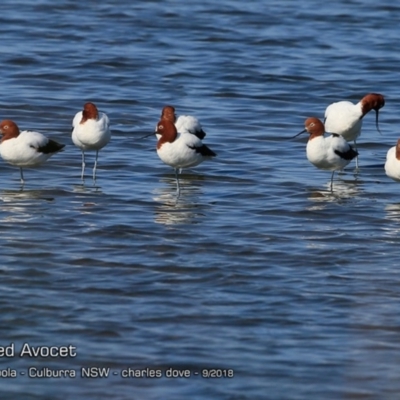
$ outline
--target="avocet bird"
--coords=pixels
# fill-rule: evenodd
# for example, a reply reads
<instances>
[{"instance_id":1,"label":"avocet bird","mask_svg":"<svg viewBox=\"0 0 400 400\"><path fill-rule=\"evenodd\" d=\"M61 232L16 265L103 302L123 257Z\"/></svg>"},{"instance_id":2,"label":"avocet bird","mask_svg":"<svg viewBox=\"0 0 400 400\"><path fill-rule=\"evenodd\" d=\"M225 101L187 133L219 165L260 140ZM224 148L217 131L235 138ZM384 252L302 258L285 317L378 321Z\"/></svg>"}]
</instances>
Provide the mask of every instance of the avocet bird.
<instances>
[{"instance_id":1,"label":"avocet bird","mask_svg":"<svg viewBox=\"0 0 400 400\"><path fill-rule=\"evenodd\" d=\"M177 118L175 112L175 107L167 105L163 108L160 120L161 119L169 120L175 124L176 128L179 133L188 133L192 134L196 136L202 140L206 135L198 119L192 116L188 115L182 115Z\"/></svg>"},{"instance_id":2,"label":"avocet bird","mask_svg":"<svg viewBox=\"0 0 400 400\"><path fill-rule=\"evenodd\" d=\"M388 150L386 160L385 167L386 175L396 181L400 181L400 138L397 142L397 145L393 147Z\"/></svg>"},{"instance_id":3,"label":"avocet bird","mask_svg":"<svg viewBox=\"0 0 400 400\"><path fill-rule=\"evenodd\" d=\"M24 184L23 167L35 167L45 162L50 157L64 148L65 144L60 144L53 140L49 139L40 133L32 131L20 131L16 123L10 120L3 120L0 124L0 133L2 137L0 145L0 155L9 164L19 167L20 169L21 184Z\"/></svg>"},{"instance_id":4,"label":"avocet bird","mask_svg":"<svg viewBox=\"0 0 400 400\"><path fill-rule=\"evenodd\" d=\"M308 160L315 166L320 169L329 170L334 171L332 172L330 189L332 190L333 186L333 178L335 170L341 170L351 162L358 154L343 137L337 134L330 134L332 136L324 137L325 130L324 125L318 118L312 117L306 119L305 124L305 129L293 137L295 137L307 131L310 134L307 145L306 150Z\"/></svg>"},{"instance_id":5,"label":"avocet bird","mask_svg":"<svg viewBox=\"0 0 400 400\"><path fill-rule=\"evenodd\" d=\"M205 145L202 142L196 135L187 133L178 133L175 124L170 119L161 119L157 125L155 134L160 136L157 145L157 154L164 163L174 168L175 172L177 187L177 192L179 195L180 191L179 178L178 171L184 168L190 168L198 165L207 159L208 159L217 155Z\"/></svg>"},{"instance_id":6,"label":"avocet bird","mask_svg":"<svg viewBox=\"0 0 400 400\"><path fill-rule=\"evenodd\" d=\"M99 151L110 142L111 135L110 128L110 122L108 117L105 113L99 112L95 104L89 102L84 105L83 110L78 112L75 116L72 123L73 127L72 136L72 140L75 145L81 149L82 153L82 168L81 179L84 180L85 160L85 151L90 150L96 150L96 156L93 171L93 180L96 181L96 171Z\"/></svg>"},{"instance_id":7,"label":"avocet bird","mask_svg":"<svg viewBox=\"0 0 400 400\"><path fill-rule=\"evenodd\" d=\"M338 134L344 137L348 141L354 141L354 146L357 151L356 139L360 136L362 125L362 119L370 110L375 110L376 114L376 126L379 133L381 133L379 128L378 121L379 111L385 104L384 95L373 93L369 93L362 98L356 105L348 101L342 101L333 103L326 108L325 113L325 122L324 122L326 131ZM358 169L358 156L356 162L356 166Z\"/></svg>"}]
</instances>

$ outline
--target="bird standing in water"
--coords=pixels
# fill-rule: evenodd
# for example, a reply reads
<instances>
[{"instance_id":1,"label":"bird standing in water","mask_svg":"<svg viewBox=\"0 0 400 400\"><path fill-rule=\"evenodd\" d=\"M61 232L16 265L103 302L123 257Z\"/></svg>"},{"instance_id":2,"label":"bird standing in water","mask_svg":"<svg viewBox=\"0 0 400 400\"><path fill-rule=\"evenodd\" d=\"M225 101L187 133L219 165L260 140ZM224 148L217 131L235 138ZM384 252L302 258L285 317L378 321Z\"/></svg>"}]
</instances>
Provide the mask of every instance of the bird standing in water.
<instances>
[{"instance_id":1,"label":"bird standing in water","mask_svg":"<svg viewBox=\"0 0 400 400\"><path fill-rule=\"evenodd\" d=\"M200 140L195 134L178 132L174 122L169 119L162 118L157 125L155 133L159 139L156 147L159 158L166 164L174 168L175 172L177 187L177 192L179 196L180 191L179 176L178 171L187 168L196 166L206 160L216 156L217 155Z\"/></svg>"},{"instance_id":2,"label":"bird standing in water","mask_svg":"<svg viewBox=\"0 0 400 400\"><path fill-rule=\"evenodd\" d=\"M385 104L385 100L383 95L375 93L369 93L362 98L356 105L348 101L342 101L333 103L326 108L325 115L325 131L338 134L344 137L346 141L354 141L354 147L356 151L357 149L356 139L360 136L362 127L363 117L372 110L375 110L376 116L376 127L379 133L381 133L379 128L378 121L379 111ZM358 156L356 159L356 167L358 170Z\"/></svg>"},{"instance_id":3,"label":"bird standing in water","mask_svg":"<svg viewBox=\"0 0 400 400\"><path fill-rule=\"evenodd\" d=\"M93 171L93 181L96 181L96 173L99 150L106 146L110 140L111 136L110 127L110 122L108 117L105 113L99 112L95 104L89 102L84 105L83 110L78 112L75 116L72 124L73 128L72 135L72 140L75 145L81 149L82 153L82 168L81 179L84 180L85 160L85 151L90 150L96 150L96 156Z\"/></svg>"},{"instance_id":4,"label":"bird standing in water","mask_svg":"<svg viewBox=\"0 0 400 400\"><path fill-rule=\"evenodd\" d=\"M1 136L0 153L1 157L8 163L20 168L20 172L21 184L24 184L23 167L35 167L43 163L54 154L62 150L66 146L48 138L40 133L32 131L20 131L16 123L10 120L3 120L0 124L0 132Z\"/></svg>"},{"instance_id":5,"label":"bird standing in water","mask_svg":"<svg viewBox=\"0 0 400 400\"><path fill-rule=\"evenodd\" d=\"M330 134L332 135L324 138L325 129L324 124L317 118L311 117L306 119L305 124L305 129L293 137L295 137L307 131L310 135L307 143L306 152L308 160L315 166L320 169L332 171L330 189L333 190L333 181L334 171L341 170L351 162L358 154L344 138L337 134Z\"/></svg>"}]
</instances>

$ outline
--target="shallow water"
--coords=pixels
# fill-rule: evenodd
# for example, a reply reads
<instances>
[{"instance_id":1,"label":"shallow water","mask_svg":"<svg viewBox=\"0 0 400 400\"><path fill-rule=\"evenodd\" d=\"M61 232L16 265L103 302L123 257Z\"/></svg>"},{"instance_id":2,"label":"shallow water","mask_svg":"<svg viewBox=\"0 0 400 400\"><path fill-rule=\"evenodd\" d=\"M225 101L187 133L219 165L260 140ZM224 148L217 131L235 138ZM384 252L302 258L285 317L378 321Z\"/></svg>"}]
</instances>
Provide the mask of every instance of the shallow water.
<instances>
[{"instance_id":1,"label":"shallow water","mask_svg":"<svg viewBox=\"0 0 400 400\"><path fill-rule=\"evenodd\" d=\"M1 117L15 120L22 129L37 130L68 146L40 168L25 170L26 184L21 189L18 169L0 162L1 343L4 348L14 342L15 356L1 358L1 369L16 369L17 378L0 378L1 399L241 399L394 399L400 391L398 375L400 330L398 252L400 224L399 184L386 177L383 167L387 151L398 139L398 14L400 7L388 1L343 1L324 5L316 1L185 2L181 1L96 2L4 0L0 17L1 53ZM305 138L289 139L303 128L306 116L323 117L326 105L343 98L357 103L366 92L384 93L387 102L380 114L381 137L376 130L373 113L365 116L363 132L358 142L361 169L356 173L354 163L335 177L333 194L329 191L330 173L315 169L305 158ZM165 104L173 104L179 114L196 114L208 135L204 141L219 157L182 174L182 195L176 200L174 172L157 158L154 138L138 139L153 130ZM87 155L87 180L80 182L81 155L70 139L72 118L89 99L111 117L113 140L100 152L97 183L90 180L94 154ZM18 357L24 342L32 346L75 346L77 357ZM29 368L74 369L76 378L28 378ZM127 369L162 370L162 378L122 378L121 373ZM81 378L81 367L110 367L109 378ZM235 377L202 378L209 368L220 369ZM190 378L165 378L168 368L190 373Z\"/></svg>"}]
</instances>

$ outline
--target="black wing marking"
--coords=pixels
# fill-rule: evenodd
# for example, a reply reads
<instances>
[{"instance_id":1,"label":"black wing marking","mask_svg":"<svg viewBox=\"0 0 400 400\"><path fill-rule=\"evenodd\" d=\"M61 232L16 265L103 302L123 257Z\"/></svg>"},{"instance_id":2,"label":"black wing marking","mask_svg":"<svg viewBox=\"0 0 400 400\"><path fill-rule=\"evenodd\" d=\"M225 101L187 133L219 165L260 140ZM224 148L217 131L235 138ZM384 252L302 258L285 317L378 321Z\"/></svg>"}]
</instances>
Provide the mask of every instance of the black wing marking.
<instances>
[{"instance_id":1,"label":"black wing marking","mask_svg":"<svg viewBox=\"0 0 400 400\"><path fill-rule=\"evenodd\" d=\"M55 153L61 150L65 147L65 144L61 144L53 140L49 139L46 145L38 147L32 146L30 147L35 148L36 148L37 151L42 153L44 154L48 154Z\"/></svg>"},{"instance_id":2,"label":"black wing marking","mask_svg":"<svg viewBox=\"0 0 400 400\"><path fill-rule=\"evenodd\" d=\"M190 132L193 134L201 140L205 138L206 134L203 130L204 129L199 129L201 130L195 130L194 132Z\"/></svg>"},{"instance_id":3,"label":"black wing marking","mask_svg":"<svg viewBox=\"0 0 400 400\"><path fill-rule=\"evenodd\" d=\"M203 145L198 147L194 146L190 146L188 145L189 148L196 151L196 153L200 153L203 156L207 157L211 157L216 156L216 153L215 153L209 148L205 145L203 143Z\"/></svg>"},{"instance_id":4,"label":"black wing marking","mask_svg":"<svg viewBox=\"0 0 400 400\"><path fill-rule=\"evenodd\" d=\"M358 156L358 152L355 150L350 146L349 145L349 150L348 150L345 152L341 152L337 150L334 150L335 154L336 154L340 157L346 160L351 160Z\"/></svg>"}]
</instances>

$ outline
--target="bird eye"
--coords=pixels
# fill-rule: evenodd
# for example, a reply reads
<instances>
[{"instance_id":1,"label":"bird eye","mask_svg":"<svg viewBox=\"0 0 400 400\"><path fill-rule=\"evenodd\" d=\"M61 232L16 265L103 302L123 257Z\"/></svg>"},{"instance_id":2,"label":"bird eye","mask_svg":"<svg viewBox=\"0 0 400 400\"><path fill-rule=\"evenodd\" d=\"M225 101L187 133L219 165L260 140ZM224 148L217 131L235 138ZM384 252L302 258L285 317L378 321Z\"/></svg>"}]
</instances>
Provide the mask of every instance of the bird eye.
<instances>
[{"instance_id":1,"label":"bird eye","mask_svg":"<svg viewBox=\"0 0 400 400\"><path fill-rule=\"evenodd\" d=\"M4 129L8 129L9 127L10 126L6 125L2 128Z\"/></svg>"},{"instance_id":2,"label":"bird eye","mask_svg":"<svg viewBox=\"0 0 400 400\"><path fill-rule=\"evenodd\" d=\"M163 125L159 125L158 128L158 129L162 129L160 130L164 129Z\"/></svg>"},{"instance_id":3,"label":"bird eye","mask_svg":"<svg viewBox=\"0 0 400 400\"><path fill-rule=\"evenodd\" d=\"M315 123L311 123L310 126L311 127L315 126Z\"/></svg>"}]
</instances>

